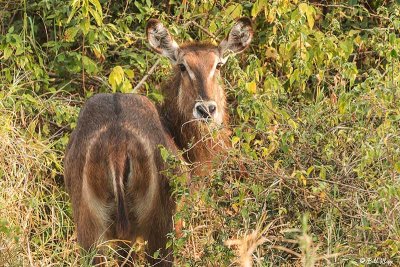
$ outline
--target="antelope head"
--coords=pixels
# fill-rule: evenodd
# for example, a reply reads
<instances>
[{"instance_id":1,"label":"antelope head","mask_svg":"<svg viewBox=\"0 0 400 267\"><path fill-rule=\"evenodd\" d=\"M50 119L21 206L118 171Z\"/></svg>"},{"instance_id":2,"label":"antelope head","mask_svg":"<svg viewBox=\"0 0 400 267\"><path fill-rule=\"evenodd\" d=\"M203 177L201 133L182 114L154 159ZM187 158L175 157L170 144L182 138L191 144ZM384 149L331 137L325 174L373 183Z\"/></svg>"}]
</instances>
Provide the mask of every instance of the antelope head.
<instances>
[{"instance_id":1,"label":"antelope head","mask_svg":"<svg viewBox=\"0 0 400 267\"><path fill-rule=\"evenodd\" d=\"M150 19L146 28L148 42L154 51L168 58L174 66L175 75L178 77L175 87L174 103L179 110L179 114L185 117L185 121L194 120L198 120L204 122L213 122L219 125L224 123L226 103L225 91L222 85L220 74L220 70L226 61L229 55L239 53L245 50L249 45L252 39L253 32L250 18L240 18L234 25L227 36L219 45L215 45L196 42L180 45L175 41L165 26L158 20L154 19Z\"/></svg>"}]
</instances>

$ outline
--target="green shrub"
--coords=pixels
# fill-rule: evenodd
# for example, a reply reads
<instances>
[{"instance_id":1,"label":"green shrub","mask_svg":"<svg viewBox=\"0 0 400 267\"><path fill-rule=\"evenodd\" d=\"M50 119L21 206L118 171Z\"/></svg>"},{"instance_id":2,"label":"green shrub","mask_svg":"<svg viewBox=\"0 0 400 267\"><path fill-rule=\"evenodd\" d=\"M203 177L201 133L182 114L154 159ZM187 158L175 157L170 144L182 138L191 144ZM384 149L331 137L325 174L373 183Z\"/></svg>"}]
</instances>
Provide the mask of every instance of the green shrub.
<instances>
[{"instance_id":1,"label":"green shrub","mask_svg":"<svg viewBox=\"0 0 400 267\"><path fill-rule=\"evenodd\" d=\"M133 89L158 59L148 48L144 32L146 21L154 16L166 23L178 41L205 40L216 42L222 39L235 19L241 16L250 16L254 21L255 37L250 49L243 54L231 59L223 69L231 117L233 150L226 162L214 170L207 179L192 178L198 190L187 194L186 188L176 189L186 194L186 203L176 216L185 221L184 236L174 242L177 266L227 266L234 262L241 264L250 259L256 266L337 266L363 266L363 260L377 258L399 264L400 237L400 135L399 83L400 79L400 8L396 1L383 0L369 1L316 1L304 2L295 0L219 1L99 1L25 0L2 2L0 12L0 215L0 261L8 266L65 264L77 265L90 259L81 259L76 242L68 197L65 192L62 175L62 158L70 133L75 126L79 109L88 97L99 92L131 92L146 95L156 102L162 100L158 86L170 73L169 61L164 58L140 88ZM238 161L245 162L250 177L240 179L232 175Z\"/></svg>"}]
</instances>

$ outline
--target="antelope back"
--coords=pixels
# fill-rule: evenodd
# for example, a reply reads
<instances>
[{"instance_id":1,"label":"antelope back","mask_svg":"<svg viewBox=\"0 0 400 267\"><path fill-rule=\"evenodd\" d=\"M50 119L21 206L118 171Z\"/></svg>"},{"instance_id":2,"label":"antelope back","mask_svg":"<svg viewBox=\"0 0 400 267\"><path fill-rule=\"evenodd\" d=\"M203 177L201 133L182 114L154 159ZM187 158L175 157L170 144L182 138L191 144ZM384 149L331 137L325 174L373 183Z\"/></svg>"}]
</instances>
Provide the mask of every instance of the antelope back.
<instances>
[{"instance_id":1,"label":"antelope back","mask_svg":"<svg viewBox=\"0 0 400 267\"><path fill-rule=\"evenodd\" d=\"M159 149L160 144L175 153L176 149L172 141L164 130L155 107L147 98L135 95L119 94L100 94L89 99L80 113L77 126L72 135L68 146L65 158L65 182L72 201L74 220L76 224L78 241L83 248L87 250L102 241L111 239L134 240L139 237L149 242L149 255L160 248L164 256L170 254L165 248L167 234L172 231L172 217L174 206L171 196L167 177L161 174L167 167L161 157Z\"/></svg>"}]
</instances>

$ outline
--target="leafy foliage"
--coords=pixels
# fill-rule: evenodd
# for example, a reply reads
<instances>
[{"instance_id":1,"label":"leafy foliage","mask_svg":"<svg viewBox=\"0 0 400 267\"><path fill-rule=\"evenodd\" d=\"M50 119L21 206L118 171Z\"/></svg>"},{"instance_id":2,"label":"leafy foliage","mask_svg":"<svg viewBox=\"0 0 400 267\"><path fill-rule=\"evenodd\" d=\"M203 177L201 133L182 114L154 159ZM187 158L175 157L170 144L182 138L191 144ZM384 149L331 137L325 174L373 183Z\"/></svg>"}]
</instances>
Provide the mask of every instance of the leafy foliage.
<instances>
[{"instance_id":1,"label":"leafy foliage","mask_svg":"<svg viewBox=\"0 0 400 267\"><path fill-rule=\"evenodd\" d=\"M250 252L250 259L256 266L331 265L359 266L362 258L382 258L399 265L400 235L400 135L400 85L400 8L396 1L383 0L315 1L304 2L295 0L215 1L130 1L78 0L24 0L0 2L0 218L0 259L6 266L65 264L76 265L89 260L80 258L71 218L71 208L62 183L62 157L71 130L75 127L79 109L87 98L98 92L131 92L158 58L148 49L144 34L145 21L154 16L165 22L178 41L209 40L216 42L223 39L235 19L245 15L253 18L256 35L249 51L230 59L223 70L233 127L232 143L234 148L226 162L215 168L208 179L194 179L195 191L180 190L186 197L184 206L176 216L184 221L184 236L174 240L177 266L227 266L234 262L243 263L244 256L240 254L241 241L256 231L254 243L258 245ZM170 73L169 61L162 59L156 70L134 93L146 95L156 102L162 99L157 87ZM238 161L244 162L249 172L249 178L239 179L234 175Z\"/></svg>"}]
</instances>

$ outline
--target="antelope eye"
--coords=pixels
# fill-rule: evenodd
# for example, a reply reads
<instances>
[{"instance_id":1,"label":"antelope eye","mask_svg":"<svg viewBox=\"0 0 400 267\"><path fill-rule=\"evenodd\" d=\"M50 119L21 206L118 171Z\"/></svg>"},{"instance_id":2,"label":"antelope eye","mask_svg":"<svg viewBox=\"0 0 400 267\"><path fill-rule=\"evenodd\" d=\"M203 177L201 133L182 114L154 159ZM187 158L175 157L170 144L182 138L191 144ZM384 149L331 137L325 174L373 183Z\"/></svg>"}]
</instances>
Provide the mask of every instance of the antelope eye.
<instances>
[{"instance_id":1,"label":"antelope eye","mask_svg":"<svg viewBox=\"0 0 400 267\"><path fill-rule=\"evenodd\" d=\"M220 64L219 62L216 66L216 69L219 70L223 65L224 64L220 62Z\"/></svg>"},{"instance_id":2,"label":"antelope eye","mask_svg":"<svg viewBox=\"0 0 400 267\"><path fill-rule=\"evenodd\" d=\"M186 68L184 64L180 64L178 65L181 71L182 72L186 71Z\"/></svg>"}]
</instances>

